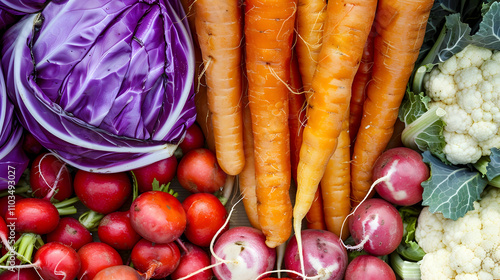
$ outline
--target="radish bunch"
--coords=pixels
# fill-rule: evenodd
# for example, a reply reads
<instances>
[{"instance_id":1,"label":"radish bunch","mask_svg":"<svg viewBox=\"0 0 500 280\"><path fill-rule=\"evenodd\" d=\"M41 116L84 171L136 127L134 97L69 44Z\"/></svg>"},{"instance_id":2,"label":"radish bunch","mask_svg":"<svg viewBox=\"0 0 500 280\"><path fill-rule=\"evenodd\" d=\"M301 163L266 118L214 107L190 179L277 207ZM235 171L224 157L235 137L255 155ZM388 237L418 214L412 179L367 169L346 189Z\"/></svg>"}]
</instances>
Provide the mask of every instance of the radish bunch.
<instances>
[{"instance_id":1,"label":"radish bunch","mask_svg":"<svg viewBox=\"0 0 500 280\"><path fill-rule=\"evenodd\" d=\"M182 171L203 168L208 175L211 169L220 170L210 158L215 154L204 147L204 138L196 129L190 129L183 145L179 147L180 157L173 156L129 172L111 173L88 172L71 167L43 148L38 152L31 152L32 162L27 171L29 184L17 187L17 193L8 194L0 200L1 216L0 231L3 247L3 255L0 261L1 279L15 275L29 279L83 279L156 279L168 277L179 279L193 273L197 279L210 279L214 276L210 266L209 246L214 239L229 228L227 211L222 202L228 200L219 196L223 193L220 187L226 185L224 173L222 184L212 191L205 189L206 185L189 189L189 195L181 200L169 185L174 178L179 182L186 173L179 172L178 164L191 151L195 152L190 161L184 161ZM5 221L15 221L15 227L9 228ZM210 183L211 178L199 178L205 183Z\"/></svg>"},{"instance_id":2,"label":"radish bunch","mask_svg":"<svg viewBox=\"0 0 500 280\"><path fill-rule=\"evenodd\" d=\"M353 244L346 244L336 235L326 230L306 229L301 232L302 258L298 256L298 240L293 236L278 250L267 247L262 233L259 229L248 226L231 227L229 222L232 211L225 205L231 193L235 178L224 173L217 164L215 153L206 148L198 126L193 126L175 155L143 167L123 173L96 173L79 170L68 165L43 148L30 153L33 162L25 174L29 174L28 185L18 185L16 191L0 198L0 238L3 246L0 261L0 279L140 279L207 280L215 277L220 280L231 279L273 279L277 275L284 275L285 279L300 279L309 277L319 279L393 279L392 268L376 257L391 254L400 243L404 229L397 207L421 202L421 182L429 177L429 170L418 153L405 148L390 149L381 156L374 167L372 193L376 197L368 197L357 205L345 221L345 230L349 230ZM364 255L349 262L348 253L357 250L363 250ZM379 278L373 278L372 271L379 271ZM8 227L9 221L16 221L15 227ZM186 194L181 198L177 195L180 190Z\"/></svg>"}]
</instances>

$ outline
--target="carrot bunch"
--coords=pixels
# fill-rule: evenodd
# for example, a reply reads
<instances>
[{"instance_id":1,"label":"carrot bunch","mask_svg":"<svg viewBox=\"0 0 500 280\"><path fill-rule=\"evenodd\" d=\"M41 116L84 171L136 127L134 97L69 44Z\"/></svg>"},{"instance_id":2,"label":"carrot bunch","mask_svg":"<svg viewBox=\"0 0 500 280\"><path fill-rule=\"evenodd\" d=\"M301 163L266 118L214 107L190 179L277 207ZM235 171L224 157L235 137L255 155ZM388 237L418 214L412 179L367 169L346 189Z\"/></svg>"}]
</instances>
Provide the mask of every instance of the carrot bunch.
<instances>
[{"instance_id":1,"label":"carrot bunch","mask_svg":"<svg viewBox=\"0 0 500 280\"><path fill-rule=\"evenodd\" d=\"M194 10L196 38L200 49L200 85L206 85L206 91L200 90L198 97L199 117L212 137L219 163L228 174L239 176L240 191L251 225L262 230L268 246L273 248L285 243L294 231L298 236L304 227L327 229L345 239L349 236L346 220L353 207L370 194L372 164L386 148L393 133L398 111L422 43L432 0L216 0L186 0Z\"/></svg>"}]
</instances>

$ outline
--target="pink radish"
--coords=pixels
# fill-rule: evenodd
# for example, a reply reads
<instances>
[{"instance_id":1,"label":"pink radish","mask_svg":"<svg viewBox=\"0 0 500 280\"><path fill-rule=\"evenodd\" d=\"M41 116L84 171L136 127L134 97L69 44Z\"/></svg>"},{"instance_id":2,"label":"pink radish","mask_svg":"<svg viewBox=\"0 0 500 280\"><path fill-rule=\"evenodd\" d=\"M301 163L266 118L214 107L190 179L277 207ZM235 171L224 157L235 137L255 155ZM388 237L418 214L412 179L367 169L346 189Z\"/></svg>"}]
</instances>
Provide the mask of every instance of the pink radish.
<instances>
[{"instance_id":1,"label":"pink radish","mask_svg":"<svg viewBox=\"0 0 500 280\"><path fill-rule=\"evenodd\" d=\"M82 225L78 220L72 217L64 217L60 219L58 226L57 225L56 229L46 235L47 242L52 242L57 241L70 246L74 249L78 250L84 245L93 241L93 238L89 230Z\"/></svg>"},{"instance_id":2,"label":"pink radish","mask_svg":"<svg viewBox=\"0 0 500 280\"><path fill-rule=\"evenodd\" d=\"M119 265L115 266L109 267L102 270L97 273L93 280L145 280L146 278L133 268L129 266L125 265Z\"/></svg>"},{"instance_id":3,"label":"pink radish","mask_svg":"<svg viewBox=\"0 0 500 280\"><path fill-rule=\"evenodd\" d=\"M373 181L378 181L374 188L381 197L391 203L402 206L406 206L416 204L422 200L423 189L421 183L428 179L430 175L429 167L423 161L422 157L417 151L404 147L397 147L388 150L381 154L375 163L373 169Z\"/></svg>"},{"instance_id":4,"label":"pink radish","mask_svg":"<svg viewBox=\"0 0 500 280\"><path fill-rule=\"evenodd\" d=\"M242 280L249 279L254 280L264 273L269 271L274 267L276 260L276 250L272 248L267 247L265 243L265 237L262 232L254 228L245 226L238 226L230 229L224 232L215 242L211 258L211 262L214 267L212 268L217 279L222 280L237 279Z\"/></svg>"},{"instance_id":5,"label":"pink radish","mask_svg":"<svg viewBox=\"0 0 500 280\"><path fill-rule=\"evenodd\" d=\"M188 242L184 242L184 249L181 254L180 262L176 269L169 277L175 280L182 278L186 280L209 280L213 278L213 271L209 268L210 264L210 258L207 252L200 247L197 246ZM186 277L190 275L190 277Z\"/></svg>"},{"instance_id":6,"label":"pink radish","mask_svg":"<svg viewBox=\"0 0 500 280\"><path fill-rule=\"evenodd\" d=\"M81 268L77 275L79 280L92 280L98 272L106 268L123 264L123 261L120 255L115 249L108 245L104 243L98 242L92 242L85 245L78 250L78 254L81 260Z\"/></svg>"},{"instance_id":7,"label":"pink radish","mask_svg":"<svg viewBox=\"0 0 500 280\"><path fill-rule=\"evenodd\" d=\"M361 280L359 279L368 280L396 280L396 276L394 272L390 266L385 262L377 257L369 255L360 255L352 260L347 267L344 280Z\"/></svg>"},{"instance_id":8,"label":"pink radish","mask_svg":"<svg viewBox=\"0 0 500 280\"><path fill-rule=\"evenodd\" d=\"M331 232L323 230L307 229L302 231L301 236L303 252L304 266L304 273L309 277L318 277L318 279L331 280L339 280L343 279L344 273L348 263L348 257L346 249L342 245L338 236ZM299 257L297 240L294 236L287 244L284 257L284 265L287 270L297 272L297 274L289 272L288 275L294 279L302 279L303 276Z\"/></svg>"},{"instance_id":9,"label":"pink radish","mask_svg":"<svg viewBox=\"0 0 500 280\"><path fill-rule=\"evenodd\" d=\"M139 272L144 273L147 279L157 279L164 278L171 274L177 267L180 261L180 251L177 245L173 242L165 244L161 244L153 243L145 239L141 239L134 247L131 252L130 258L133 265Z\"/></svg>"},{"instance_id":10,"label":"pink radish","mask_svg":"<svg viewBox=\"0 0 500 280\"><path fill-rule=\"evenodd\" d=\"M129 215L129 211L116 211L108 214L101 220L97 230L97 233L100 241L109 245L118 250L131 250L134 246L142 237L134 230L130 221Z\"/></svg>"},{"instance_id":11,"label":"pink radish","mask_svg":"<svg viewBox=\"0 0 500 280\"><path fill-rule=\"evenodd\" d=\"M160 191L150 191L141 194L135 199L130 207L129 213L132 226L136 232L149 241L161 244L169 243L179 238L183 233L186 226L186 214L180 201L174 196L168 193Z\"/></svg>"},{"instance_id":12,"label":"pink radish","mask_svg":"<svg viewBox=\"0 0 500 280\"><path fill-rule=\"evenodd\" d=\"M389 254L395 250L401 242L403 235L403 224L401 216L395 206L384 200L379 198L370 198L358 205L353 212L349 220L349 230L356 244L354 247L348 247L348 249L364 249L367 253L378 256Z\"/></svg>"}]
</instances>

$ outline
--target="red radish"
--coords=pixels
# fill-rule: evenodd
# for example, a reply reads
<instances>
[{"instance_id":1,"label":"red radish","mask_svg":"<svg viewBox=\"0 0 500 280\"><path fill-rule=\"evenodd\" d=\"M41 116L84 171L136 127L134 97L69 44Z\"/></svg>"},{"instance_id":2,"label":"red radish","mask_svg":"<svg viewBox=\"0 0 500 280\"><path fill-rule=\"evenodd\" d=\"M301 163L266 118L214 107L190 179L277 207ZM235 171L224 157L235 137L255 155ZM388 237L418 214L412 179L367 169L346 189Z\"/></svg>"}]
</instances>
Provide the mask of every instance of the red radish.
<instances>
[{"instance_id":1,"label":"red radish","mask_svg":"<svg viewBox=\"0 0 500 280\"><path fill-rule=\"evenodd\" d=\"M89 230L82 225L78 220L72 217L64 217L60 219L60 220L58 225L55 230L47 234L46 237L47 242L52 242L57 241L64 244L71 246L73 249L78 250L84 245L93 241L93 238Z\"/></svg>"},{"instance_id":2,"label":"red radish","mask_svg":"<svg viewBox=\"0 0 500 280\"><path fill-rule=\"evenodd\" d=\"M76 195L87 208L98 213L107 214L115 211L119 209L131 195L132 191L132 184L130 179L126 172L112 173L94 173L81 170L77 170L74 180L74 190Z\"/></svg>"},{"instance_id":3,"label":"red radish","mask_svg":"<svg viewBox=\"0 0 500 280\"><path fill-rule=\"evenodd\" d=\"M171 274L177 267L180 261L180 251L177 245L173 242L165 244L160 244L151 242L145 239L141 239L134 247L131 252L130 258L133 265L139 272L145 273L147 279L151 278L156 279L164 278Z\"/></svg>"},{"instance_id":4,"label":"red radish","mask_svg":"<svg viewBox=\"0 0 500 280\"><path fill-rule=\"evenodd\" d=\"M344 273L348 263L348 257L346 249L343 246L338 236L330 231L314 229L304 229L301 234L302 245L303 251L304 269L303 273L309 277L318 277L325 280L343 279ZM299 253L297 243L295 236L287 243L285 251L284 260L285 269L297 272L297 274L289 272L289 277L296 279L302 279L302 271L299 259Z\"/></svg>"},{"instance_id":5,"label":"red radish","mask_svg":"<svg viewBox=\"0 0 500 280\"><path fill-rule=\"evenodd\" d=\"M196 193L188 196L182 203L182 205L186 213L187 221L187 225L183 235L192 243L202 247L208 247L216 233L224 226L227 216L227 211L219 199L214 195L210 193ZM227 230L229 226L226 224L225 229Z\"/></svg>"},{"instance_id":6,"label":"red radish","mask_svg":"<svg viewBox=\"0 0 500 280\"><path fill-rule=\"evenodd\" d=\"M221 189L225 184L227 175L220 167L217 161L215 153L208 149L204 148L200 148L189 151L182 157L179 163L177 171L177 177L180 185L185 189L192 193L203 192L213 193Z\"/></svg>"},{"instance_id":7,"label":"red radish","mask_svg":"<svg viewBox=\"0 0 500 280\"><path fill-rule=\"evenodd\" d=\"M159 243L169 243L179 238L186 228L186 214L180 201L174 195L160 191L150 191L140 194L132 203L129 212L132 226L136 232L144 238L152 242Z\"/></svg>"},{"instance_id":8,"label":"red radish","mask_svg":"<svg viewBox=\"0 0 500 280\"><path fill-rule=\"evenodd\" d=\"M93 280L144 280L147 279L143 277L138 271L131 267L126 265L117 265L119 266L114 266L106 268L97 273Z\"/></svg>"},{"instance_id":9,"label":"red radish","mask_svg":"<svg viewBox=\"0 0 500 280\"><path fill-rule=\"evenodd\" d=\"M401 242L404 232L402 219L396 207L384 200L379 198L370 198L358 205L355 209L349 221L349 229L352 237L357 245L350 249L364 249L367 253L378 256L389 254L395 250Z\"/></svg>"},{"instance_id":10,"label":"red radish","mask_svg":"<svg viewBox=\"0 0 500 280\"><path fill-rule=\"evenodd\" d=\"M369 255L360 255L352 260L347 267L344 280L357 280L361 279L366 280L396 280L396 276L394 272L390 266L385 262L377 257Z\"/></svg>"},{"instance_id":11,"label":"red radish","mask_svg":"<svg viewBox=\"0 0 500 280\"><path fill-rule=\"evenodd\" d=\"M78 254L81 260L81 268L77 275L79 280L89 280L94 279L95 275L100 271L106 268L119 265L123 265L123 261L119 253L115 249L108 245L104 243L100 242L92 242L85 245L78 250Z\"/></svg>"},{"instance_id":12,"label":"red radish","mask_svg":"<svg viewBox=\"0 0 500 280\"><path fill-rule=\"evenodd\" d=\"M50 202L48 200L36 198L25 198L16 202L15 208L11 211L7 211L6 220L16 221L15 223L16 231L20 233L32 233L41 235L46 234L56 229L59 222L60 218L57 208Z\"/></svg>"},{"instance_id":13,"label":"red radish","mask_svg":"<svg viewBox=\"0 0 500 280\"><path fill-rule=\"evenodd\" d=\"M0 280L40 280L40 276L37 273L34 268L22 268L24 269L12 270L7 270L1 273L0 276Z\"/></svg>"},{"instance_id":14,"label":"red radish","mask_svg":"<svg viewBox=\"0 0 500 280\"><path fill-rule=\"evenodd\" d=\"M387 150L381 154L375 163L373 169L373 181L378 181L374 188L381 197L391 203L402 206L406 206L416 204L422 200L423 189L421 183L428 179L430 175L429 167L423 162L423 158L417 151L404 147L398 147Z\"/></svg>"},{"instance_id":15,"label":"red radish","mask_svg":"<svg viewBox=\"0 0 500 280\"><path fill-rule=\"evenodd\" d=\"M49 199L53 198L58 201L61 201L70 197L73 193L73 188L71 174L66 164L51 153L42 153L35 158L31 166L29 179L33 194L34 197L41 198L45 198Z\"/></svg>"},{"instance_id":16,"label":"red radish","mask_svg":"<svg viewBox=\"0 0 500 280\"><path fill-rule=\"evenodd\" d=\"M139 192L141 193L153 190L152 186L155 179L157 180L159 185L165 185L172 181L175 176L178 162L176 156L172 156L167 158L143 167L135 169L132 171L134 175L137 182Z\"/></svg>"},{"instance_id":17,"label":"red radish","mask_svg":"<svg viewBox=\"0 0 500 280\"><path fill-rule=\"evenodd\" d=\"M203 147L205 143L205 139L202 131L200 127L197 123L193 123L186 131L185 137L181 143L180 142L179 147L184 155L185 154L187 153L191 150Z\"/></svg>"},{"instance_id":18,"label":"red radish","mask_svg":"<svg viewBox=\"0 0 500 280\"><path fill-rule=\"evenodd\" d=\"M98 237L101 242L105 243L118 250L131 250L134 246L142 237L134 230L130 221L129 215L129 211L116 211L108 214L101 220L97 230Z\"/></svg>"},{"instance_id":19,"label":"red radish","mask_svg":"<svg viewBox=\"0 0 500 280\"><path fill-rule=\"evenodd\" d=\"M75 250L71 247L58 242L51 242L45 244L36 251L32 264L37 270L41 277L45 280L63 280L75 279L79 270L80 270L81 264L79 256Z\"/></svg>"},{"instance_id":20,"label":"red radish","mask_svg":"<svg viewBox=\"0 0 500 280\"><path fill-rule=\"evenodd\" d=\"M210 258L207 252L201 248L189 242L185 242L184 245L185 250L181 252L180 262L176 269L170 276L171 280L176 280L182 278L186 280L209 280L213 278L213 274L212 269L209 268L210 264ZM192 274L192 277L184 278L191 274Z\"/></svg>"},{"instance_id":21,"label":"red radish","mask_svg":"<svg viewBox=\"0 0 500 280\"><path fill-rule=\"evenodd\" d=\"M254 280L264 273L271 270L274 266L276 261L276 250L265 245L265 237L261 231L253 227L239 226L230 229L223 233L215 242L211 258L211 263L215 265L212 269L217 279L222 280L238 279L241 280L249 279Z\"/></svg>"}]
</instances>

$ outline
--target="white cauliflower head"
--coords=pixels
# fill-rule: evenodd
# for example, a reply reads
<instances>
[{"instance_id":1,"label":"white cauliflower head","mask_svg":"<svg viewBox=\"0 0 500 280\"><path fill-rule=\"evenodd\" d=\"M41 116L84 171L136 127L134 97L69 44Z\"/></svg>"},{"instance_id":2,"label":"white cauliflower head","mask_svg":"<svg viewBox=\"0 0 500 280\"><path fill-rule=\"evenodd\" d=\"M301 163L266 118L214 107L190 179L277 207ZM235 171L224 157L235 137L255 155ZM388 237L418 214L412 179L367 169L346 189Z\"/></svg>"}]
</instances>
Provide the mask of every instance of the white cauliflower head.
<instances>
[{"instance_id":1,"label":"white cauliflower head","mask_svg":"<svg viewBox=\"0 0 500 280\"><path fill-rule=\"evenodd\" d=\"M437 279L500 279L500 188L490 187L483 192L481 200L474 203L474 210L467 212L465 216L455 220L447 219L440 213L431 213L426 206L419 215L415 236L417 242L426 254L421 262L421 268L422 280Z\"/></svg>"},{"instance_id":2,"label":"white cauliflower head","mask_svg":"<svg viewBox=\"0 0 500 280\"><path fill-rule=\"evenodd\" d=\"M462 164L475 163L479 158L490 154L490 149L494 147L500 148L499 137L500 131L500 52L494 52L485 48L469 45L463 50L446 61L433 68L426 76L424 80L424 87L427 94L431 99L430 106L437 104L447 112L443 118L446 145L443 151L452 164Z\"/></svg>"}]
</instances>

